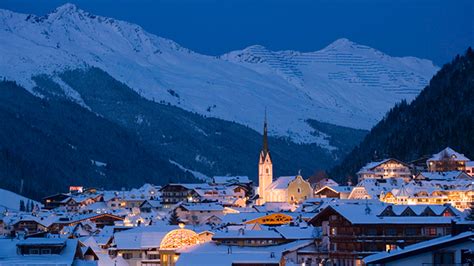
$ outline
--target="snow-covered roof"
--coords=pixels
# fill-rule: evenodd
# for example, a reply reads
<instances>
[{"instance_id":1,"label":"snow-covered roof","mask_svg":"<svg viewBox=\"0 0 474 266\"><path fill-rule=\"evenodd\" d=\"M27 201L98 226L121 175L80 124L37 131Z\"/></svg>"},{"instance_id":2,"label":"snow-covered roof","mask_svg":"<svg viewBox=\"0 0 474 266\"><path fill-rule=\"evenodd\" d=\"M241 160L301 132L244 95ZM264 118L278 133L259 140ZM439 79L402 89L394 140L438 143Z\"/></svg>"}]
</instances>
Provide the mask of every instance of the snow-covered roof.
<instances>
[{"instance_id":1,"label":"snow-covered roof","mask_svg":"<svg viewBox=\"0 0 474 266\"><path fill-rule=\"evenodd\" d=\"M183 203L179 205L179 206L189 211L223 211L224 209L225 208L221 205L216 203Z\"/></svg>"},{"instance_id":2,"label":"snow-covered roof","mask_svg":"<svg viewBox=\"0 0 474 266\"><path fill-rule=\"evenodd\" d=\"M253 208L259 212L290 212L295 210L296 208L294 205L287 202L267 202L262 205L254 205Z\"/></svg>"},{"instance_id":3,"label":"snow-covered roof","mask_svg":"<svg viewBox=\"0 0 474 266\"><path fill-rule=\"evenodd\" d=\"M378 197L382 192L385 193L392 191L393 189L397 189L401 187L405 182L403 178L387 178L385 179L365 179L360 181L354 189L363 187L367 193L373 199L377 199Z\"/></svg>"},{"instance_id":4,"label":"snow-covered roof","mask_svg":"<svg viewBox=\"0 0 474 266\"><path fill-rule=\"evenodd\" d=\"M214 176L213 179L213 183L218 184L235 184L233 183L247 184L251 182L251 181L248 176Z\"/></svg>"},{"instance_id":5,"label":"snow-covered roof","mask_svg":"<svg viewBox=\"0 0 474 266\"><path fill-rule=\"evenodd\" d=\"M266 190L285 189L289 186L290 182L292 181L297 177L295 176L283 176L281 177L280 177L271 183L266 189Z\"/></svg>"},{"instance_id":6,"label":"snow-covered roof","mask_svg":"<svg viewBox=\"0 0 474 266\"><path fill-rule=\"evenodd\" d=\"M464 239L467 241L473 241L474 232L468 231L469 232L464 232L457 235L450 235L441 237L407 246L403 249L395 250L388 252L382 252L371 255L364 258L364 262L367 264L375 264L380 262L389 260L397 258L404 258L410 254L414 252L421 252L424 250L431 252L433 251L434 246L440 246L444 248L451 242L458 241Z\"/></svg>"},{"instance_id":7,"label":"snow-covered roof","mask_svg":"<svg viewBox=\"0 0 474 266\"><path fill-rule=\"evenodd\" d=\"M180 227L176 226L168 225L152 225L150 226L136 227L136 228L120 232L114 234L114 242L118 250L135 250L153 248L159 248L161 241L165 236L169 232Z\"/></svg>"},{"instance_id":8,"label":"snow-covered roof","mask_svg":"<svg viewBox=\"0 0 474 266\"><path fill-rule=\"evenodd\" d=\"M0 239L0 265L72 265L73 263L76 250L78 243L78 239L69 239L65 240L61 239L50 239L46 238L36 239L30 238L25 240L9 239ZM50 254L30 255L24 256L17 253L17 244L24 243L27 241L31 243L37 242L39 244L43 242L45 243L52 242L50 243L62 241L66 244L59 255L55 254Z\"/></svg>"},{"instance_id":9,"label":"snow-covered roof","mask_svg":"<svg viewBox=\"0 0 474 266\"><path fill-rule=\"evenodd\" d=\"M457 220L457 216L447 216L449 217L441 216L382 216L381 214L388 206L392 206L396 210L403 207L395 207L394 205L388 205L380 202L378 203L374 201L360 201L358 202L352 202L332 204L326 207L312 218L312 221L326 211L331 209L338 213L353 224L450 224L453 220ZM397 205L407 208L423 208L421 207L415 207L412 205ZM425 208L428 207L432 208L432 205L426 205ZM400 209L398 212L402 212Z\"/></svg>"},{"instance_id":10,"label":"snow-covered roof","mask_svg":"<svg viewBox=\"0 0 474 266\"><path fill-rule=\"evenodd\" d=\"M354 187L352 186L341 186L338 185L334 186L324 186L315 192L316 195L318 193L325 189L329 189L337 193L350 193Z\"/></svg>"},{"instance_id":11,"label":"snow-covered roof","mask_svg":"<svg viewBox=\"0 0 474 266\"><path fill-rule=\"evenodd\" d=\"M233 230L222 231L218 231L213 235L213 240L232 239L281 239L285 238L282 235L272 228L264 227L266 226L261 226L261 230L253 230L248 228L254 225L246 225L241 227L236 228Z\"/></svg>"},{"instance_id":12,"label":"snow-covered roof","mask_svg":"<svg viewBox=\"0 0 474 266\"><path fill-rule=\"evenodd\" d=\"M448 157L453 160L458 161L464 161L466 162L471 160L468 158L463 154L459 153L455 151L451 148L450 147L446 147L446 148L439 152L435 154L430 158L426 161L439 161L447 157Z\"/></svg>"},{"instance_id":13,"label":"snow-covered roof","mask_svg":"<svg viewBox=\"0 0 474 266\"><path fill-rule=\"evenodd\" d=\"M378 166L393 160L401 164L406 165L408 165L407 164L399 160L392 158L388 158L380 161L372 162L370 162L368 163L360 169L357 173L358 174L366 173L370 172L375 168Z\"/></svg>"},{"instance_id":14,"label":"snow-covered roof","mask_svg":"<svg viewBox=\"0 0 474 266\"><path fill-rule=\"evenodd\" d=\"M458 178L472 178L469 176L461 171L448 171L446 172L422 172L417 175L416 179L441 180L454 180Z\"/></svg>"},{"instance_id":15,"label":"snow-covered roof","mask_svg":"<svg viewBox=\"0 0 474 266\"><path fill-rule=\"evenodd\" d=\"M216 266L231 265L240 263L259 264L264 264L269 263L279 264L281 258L283 253L307 246L312 244L314 240L301 240L286 244L263 247L244 247L236 246L218 245L214 242L209 242L189 247L183 248L179 250L181 254L175 266Z\"/></svg>"}]
</instances>

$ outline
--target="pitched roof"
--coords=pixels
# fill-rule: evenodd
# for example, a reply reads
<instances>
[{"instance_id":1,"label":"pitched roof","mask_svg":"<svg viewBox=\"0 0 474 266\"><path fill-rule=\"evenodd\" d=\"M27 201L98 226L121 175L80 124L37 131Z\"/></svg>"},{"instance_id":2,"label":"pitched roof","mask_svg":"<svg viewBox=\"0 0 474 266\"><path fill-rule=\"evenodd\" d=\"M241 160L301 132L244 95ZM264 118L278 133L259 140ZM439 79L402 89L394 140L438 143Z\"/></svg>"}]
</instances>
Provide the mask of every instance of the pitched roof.
<instances>
[{"instance_id":1,"label":"pitched roof","mask_svg":"<svg viewBox=\"0 0 474 266\"><path fill-rule=\"evenodd\" d=\"M441 237L411 245L405 247L404 249L387 252L382 252L371 255L363 259L366 264L382 264L386 262L395 260L399 258L405 258L411 255L418 254L427 251L432 251L439 247L446 247L452 244L464 241L473 241L471 237L474 237L474 232L470 231L454 235L450 235Z\"/></svg>"},{"instance_id":2,"label":"pitched roof","mask_svg":"<svg viewBox=\"0 0 474 266\"><path fill-rule=\"evenodd\" d=\"M469 176L463 172L461 171L449 171L445 172L422 172L418 174L416 178L418 179L423 178L430 180L454 180L460 177L464 177L469 178Z\"/></svg>"},{"instance_id":3,"label":"pitched roof","mask_svg":"<svg viewBox=\"0 0 474 266\"><path fill-rule=\"evenodd\" d=\"M438 216L381 216L381 214L388 206L392 206L397 213L401 213L408 208L423 208L419 207L405 205L389 205L375 201L357 202L350 202L344 203L340 200L339 203L329 205L323 209L310 220L314 221L325 214L324 213L333 211L339 214L353 224L450 224L453 220L458 218L455 216L450 217ZM432 208L432 205L425 205L424 208L428 207ZM399 209L404 207L403 211Z\"/></svg>"},{"instance_id":4,"label":"pitched roof","mask_svg":"<svg viewBox=\"0 0 474 266\"><path fill-rule=\"evenodd\" d=\"M388 158L380 161L372 162L370 162L368 163L360 169L357 173L357 174L364 173L371 171L374 168L378 166L393 160L401 164L408 166L406 163L401 161L397 159L392 158Z\"/></svg>"},{"instance_id":5,"label":"pitched roof","mask_svg":"<svg viewBox=\"0 0 474 266\"><path fill-rule=\"evenodd\" d=\"M451 148L450 147L446 147L446 148L439 152L435 154L429 159L426 161L438 161L444 159L446 155L447 156L456 161L470 161L469 157L468 159L464 154L459 153L455 151Z\"/></svg>"},{"instance_id":6,"label":"pitched roof","mask_svg":"<svg viewBox=\"0 0 474 266\"><path fill-rule=\"evenodd\" d=\"M218 184L229 184L238 183L247 184L251 182L248 176L214 176L213 179L213 183Z\"/></svg>"},{"instance_id":7,"label":"pitched roof","mask_svg":"<svg viewBox=\"0 0 474 266\"><path fill-rule=\"evenodd\" d=\"M292 181L297 177L295 176L283 176L281 177L280 177L274 181L266 188L267 190L280 189L286 189L291 181Z\"/></svg>"}]
</instances>

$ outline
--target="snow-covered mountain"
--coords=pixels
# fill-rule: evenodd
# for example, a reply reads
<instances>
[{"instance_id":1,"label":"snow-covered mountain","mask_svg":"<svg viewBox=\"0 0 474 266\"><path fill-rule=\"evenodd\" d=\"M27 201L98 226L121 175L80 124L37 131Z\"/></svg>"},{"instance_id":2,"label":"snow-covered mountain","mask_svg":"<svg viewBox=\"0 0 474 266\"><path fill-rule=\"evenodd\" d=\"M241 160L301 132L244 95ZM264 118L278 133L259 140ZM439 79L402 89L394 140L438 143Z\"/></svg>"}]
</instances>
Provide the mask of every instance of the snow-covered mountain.
<instances>
[{"instance_id":1,"label":"snow-covered mountain","mask_svg":"<svg viewBox=\"0 0 474 266\"><path fill-rule=\"evenodd\" d=\"M320 51L304 53L293 51L273 52L261 46L253 46L217 57L202 55L184 48L172 41L150 34L138 26L122 21L93 15L67 3L46 16L21 14L0 9L0 76L15 80L32 92L35 85L31 75L44 74L54 75L60 71L89 65L101 68L118 80L128 85L144 97L159 102L167 102L189 111L240 123L261 131L264 109L267 108L270 122L270 133L277 136L289 137L295 141L309 143L316 142L331 149L323 134L314 134L314 130L306 123L306 119L313 119L333 124L355 128L368 129L373 125L397 102L403 99L413 99L438 69L431 61L412 57L391 57L372 48L354 43L346 39L340 39ZM66 85L57 77L57 81L73 101L85 106L80 94Z\"/></svg>"}]
</instances>

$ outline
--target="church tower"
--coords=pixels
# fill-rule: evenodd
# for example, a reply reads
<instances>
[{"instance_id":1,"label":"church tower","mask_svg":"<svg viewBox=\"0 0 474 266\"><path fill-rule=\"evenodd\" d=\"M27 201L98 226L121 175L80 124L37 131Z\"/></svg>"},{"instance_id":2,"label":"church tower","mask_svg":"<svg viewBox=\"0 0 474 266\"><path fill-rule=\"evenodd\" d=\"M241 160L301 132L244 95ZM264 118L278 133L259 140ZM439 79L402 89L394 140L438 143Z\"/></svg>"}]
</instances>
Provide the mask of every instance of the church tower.
<instances>
[{"instance_id":1,"label":"church tower","mask_svg":"<svg viewBox=\"0 0 474 266\"><path fill-rule=\"evenodd\" d=\"M263 135L263 146L259 158L259 190L258 188L259 199L257 203L259 205L263 204L267 201L268 197L265 192L266 188L273 182L273 167L270 152L268 146L268 140L267 123L266 110L265 112L264 128Z\"/></svg>"}]
</instances>

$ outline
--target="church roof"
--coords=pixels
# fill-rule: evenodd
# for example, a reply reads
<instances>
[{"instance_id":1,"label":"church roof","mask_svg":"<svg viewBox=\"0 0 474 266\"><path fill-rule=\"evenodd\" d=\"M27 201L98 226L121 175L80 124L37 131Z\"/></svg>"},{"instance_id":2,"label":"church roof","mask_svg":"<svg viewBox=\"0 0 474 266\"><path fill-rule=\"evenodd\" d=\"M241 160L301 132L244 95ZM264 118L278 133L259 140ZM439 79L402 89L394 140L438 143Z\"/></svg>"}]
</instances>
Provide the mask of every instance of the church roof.
<instances>
[{"instance_id":1,"label":"church roof","mask_svg":"<svg viewBox=\"0 0 474 266\"><path fill-rule=\"evenodd\" d=\"M280 177L271 183L267 188L267 190L280 189L285 189L290 185L288 184L296 178L296 176L283 176L281 177Z\"/></svg>"}]
</instances>

